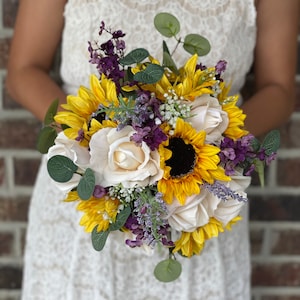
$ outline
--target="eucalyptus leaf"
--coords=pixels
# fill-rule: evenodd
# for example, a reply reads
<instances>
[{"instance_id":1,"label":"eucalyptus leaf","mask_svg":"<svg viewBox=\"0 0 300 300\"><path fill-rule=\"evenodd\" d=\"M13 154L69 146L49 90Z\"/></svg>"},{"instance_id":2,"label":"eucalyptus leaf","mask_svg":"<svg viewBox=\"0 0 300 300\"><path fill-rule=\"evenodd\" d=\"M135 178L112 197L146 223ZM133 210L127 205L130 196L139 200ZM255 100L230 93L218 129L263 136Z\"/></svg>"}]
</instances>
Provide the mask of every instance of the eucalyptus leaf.
<instances>
[{"instance_id":1,"label":"eucalyptus leaf","mask_svg":"<svg viewBox=\"0 0 300 300\"><path fill-rule=\"evenodd\" d=\"M43 127L40 131L37 140L37 148L40 153L45 154L47 153L49 148L54 145L54 142L57 136L57 132L56 131L53 127L47 126L45 127Z\"/></svg>"},{"instance_id":2,"label":"eucalyptus leaf","mask_svg":"<svg viewBox=\"0 0 300 300\"><path fill-rule=\"evenodd\" d=\"M181 274L182 269L181 264L177 261L173 259L169 258L160 262L155 268L154 271L154 275L159 281L164 282L170 282L176 280Z\"/></svg>"},{"instance_id":3,"label":"eucalyptus leaf","mask_svg":"<svg viewBox=\"0 0 300 300\"><path fill-rule=\"evenodd\" d=\"M139 72L134 75L134 80L142 83L151 84L158 82L162 77L164 73L164 69L162 66L155 64L148 64L146 68L144 70Z\"/></svg>"},{"instance_id":4,"label":"eucalyptus leaf","mask_svg":"<svg viewBox=\"0 0 300 300\"><path fill-rule=\"evenodd\" d=\"M89 168L87 168L85 172L79 182L78 187L77 185L77 190L79 197L83 200L88 200L92 195L94 191L95 185L95 176L93 170Z\"/></svg>"},{"instance_id":5,"label":"eucalyptus leaf","mask_svg":"<svg viewBox=\"0 0 300 300\"><path fill-rule=\"evenodd\" d=\"M173 15L169 13L160 13L155 16L154 21L154 25L158 32L164 36L169 38L171 37L175 37L180 31L180 24L177 18Z\"/></svg>"},{"instance_id":6,"label":"eucalyptus leaf","mask_svg":"<svg viewBox=\"0 0 300 300\"><path fill-rule=\"evenodd\" d=\"M112 231L118 230L122 228L126 222L131 213L131 210L129 206L128 206L118 213L118 214L115 222L110 225L109 230Z\"/></svg>"},{"instance_id":7,"label":"eucalyptus leaf","mask_svg":"<svg viewBox=\"0 0 300 300\"><path fill-rule=\"evenodd\" d=\"M92 243L93 247L96 251L101 251L104 247L109 234L109 231L103 231L97 232L97 226L95 226L91 234Z\"/></svg>"},{"instance_id":8,"label":"eucalyptus leaf","mask_svg":"<svg viewBox=\"0 0 300 300\"><path fill-rule=\"evenodd\" d=\"M77 171L78 167L74 164L72 160L67 157L60 155L55 155L48 160L47 165L48 172L51 178L56 181L59 182L67 182L72 178L73 174Z\"/></svg>"},{"instance_id":9,"label":"eucalyptus leaf","mask_svg":"<svg viewBox=\"0 0 300 300\"><path fill-rule=\"evenodd\" d=\"M280 146L280 134L278 130L271 130L266 136L262 144L262 148L264 148L267 155L271 155L273 153L277 152L277 151Z\"/></svg>"},{"instance_id":10,"label":"eucalyptus leaf","mask_svg":"<svg viewBox=\"0 0 300 300\"><path fill-rule=\"evenodd\" d=\"M185 38L184 40L183 47L187 52L193 55L193 54L197 54L199 56L203 56L209 53L211 48L210 44L208 40L202 36L197 34L188 34Z\"/></svg>"},{"instance_id":11,"label":"eucalyptus leaf","mask_svg":"<svg viewBox=\"0 0 300 300\"><path fill-rule=\"evenodd\" d=\"M119 60L119 63L123 65L130 65L142 62L145 59L150 55L148 51L146 49L142 48L137 48L128 53L126 56Z\"/></svg>"},{"instance_id":12,"label":"eucalyptus leaf","mask_svg":"<svg viewBox=\"0 0 300 300\"><path fill-rule=\"evenodd\" d=\"M58 108L59 100L57 99L55 99L51 104L48 109L44 118L44 125L49 125L53 123L54 121L54 116L56 115Z\"/></svg>"}]
</instances>

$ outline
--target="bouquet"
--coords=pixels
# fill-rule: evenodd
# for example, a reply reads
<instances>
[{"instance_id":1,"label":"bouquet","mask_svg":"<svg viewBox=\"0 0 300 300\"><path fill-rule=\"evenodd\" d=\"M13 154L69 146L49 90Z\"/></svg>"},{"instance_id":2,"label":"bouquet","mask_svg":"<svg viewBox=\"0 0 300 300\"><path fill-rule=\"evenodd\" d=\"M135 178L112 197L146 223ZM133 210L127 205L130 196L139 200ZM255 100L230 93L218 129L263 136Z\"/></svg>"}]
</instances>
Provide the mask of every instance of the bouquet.
<instances>
[{"instance_id":1,"label":"bouquet","mask_svg":"<svg viewBox=\"0 0 300 300\"><path fill-rule=\"evenodd\" d=\"M95 64L99 74L90 76L90 88L81 86L77 95L68 95L67 102L58 113L58 101L54 101L45 118L44 126L40 134L38 146L41 153L48 153L48 173L66 195L65 201L78 201L77 209L83 214L80 223L91 236L93 248L101 252L110 233L117 230L124 232L124 247L143 247L153 252L158 246L168 248L168 257L156 266L154 273L158 280L165 282L174 280L180 276L181 265L175 256L189 257L200 254L207 240L216 237L241 219L239 213L247 201L246 189L250 183L250 174L256 170L263 182L263 169L275 157L279 144L278 131L271 131L261 143L244 128L245 113L237 106L238 95L229 96L230 87L222 78L226 68L226 61L221 60L214 66L205 66L198 62L199 57L207 54L210 50L210 42L198 34L189 34L183 39L177 37L180 30L180 23L176 17L167 13L159 13L154 20L155 27L163 36L177 39L177 47L182 45L191 55L183 66L178 67L166 42L162 41L162 63L142 47L127 53L123 30L111 30L101 21L99 35L108 34L109 38L105 43L89 42L90 63Z\"/></svg>"}]
</instances>

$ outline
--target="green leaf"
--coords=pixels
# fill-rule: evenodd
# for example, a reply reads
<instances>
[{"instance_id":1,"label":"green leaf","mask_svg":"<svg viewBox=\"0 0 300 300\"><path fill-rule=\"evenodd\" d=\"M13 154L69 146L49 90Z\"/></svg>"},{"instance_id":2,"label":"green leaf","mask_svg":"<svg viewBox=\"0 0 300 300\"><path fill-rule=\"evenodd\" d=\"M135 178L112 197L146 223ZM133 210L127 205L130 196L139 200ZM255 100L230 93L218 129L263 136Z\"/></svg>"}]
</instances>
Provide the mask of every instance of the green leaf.
<instances>
[{"instance_id":1,"label":"green leaf","mask_svg":"<svg viewBox=\"0 0 300 300\"><path fill-rule=\"evenodd\" d=\"M50 158L47 163L48 172L51 178L56 181L59 182L66 182L70 180L75 172L76 172L78 168L79 167L74 164L72 160L67 157L61 155L57 155Z\"/></svg>"},{"instance_id":2,"label":"green leaf","mask_svg":"<svg viewBox=\"0 0 300 300\"><path fill-rule=\"evenodd\" d=\"M155 268L154 271L154 275L159 281L164 282L170 282L176 280L181 274L182 269L181 264L177 261L173 259L169 258L160 262Z\"/></svg>"},{"instance_id":3,"label":"green leaf","mask_svg":"<svg viewBox=\"0 0 300 300\"><path fill-rule=\"evenodd\" d=\"M252 143L251 141L251 145L253 149L253 151L257 152L257 150L258 152L261 146L261 143L260 142L257 138L253 138Z\"/></svg>"},{"instance_id":4,"label":"green leaf","mask_svg":"<svg viewBox=\"0 0 300 300\"><path fill-rule=\"evenodd\" d=\"M85 172L79 182L78 187L77 185L77 190L79 197L83 200L88 200L92 195L94 191L95 185L95 176L93 170L89 168L87 168Z\"/></svg>"},{"instance_id":5,"label":"green leaf","mask_svg":"<svg viewBox=\"0 0 300 300\"><path fill-rule=\"evenodd\" d=\"M165 41L163 41L163 66L167 67L176 74L179 75L179 72L177 67L172 57Z\"/></svg>"},{"instance_id":6,"label":"green leaf","mask_svg":"<svg viewBox=\"0 0 300 300\"><path fill-rule=\"evenodd\" d=\"M53 127L47 126L45 127L43 127L40 131L37 140L37 147L38 151L42 153L42 154L46 154L51 146L54 145L55 138L57 137L57 133L55 129Z\"/></svg>"},{"instance_id":7,"label":"green leaf","mask_svg":"<svg viewBox=\"0 0 300 300\"><path fill-rule=\"evenodd\" d=\"M277 151L280 146L280 134L278 130L273 130L267 134L262 144L262 148L264 148L267 155L271 155L273 153L277 152Z\"/></svg>"},{"instance_id":8,"label":"green leaf","mask_svg":"<svg viewBox=\"0 0 300 300\"><path fill-rule=\"evenodd\" d=\"M154 25L158 32L164 36L169 38L171 37L175 37L180 31L180 24L178 20L174 15L167 13L160 13L155 16L154 21Z\"/></svg>"},{"instance_id":9,"label":"green leaf","mask_svg":"<svg viewBox=\"0 0 300 300\"><path fill-rule=\"evenodd\" d=\"M191 54L196 54L199 56L203 56L209 53L209 52L211 48L209 41L205 38L204 37L197 34L190 34L186 36L184 40L183 47L185 50Z\"/></svg>"},{"instance_id":10,"label":"green leaf","mask_svg":"<svg viewBox=\"0 0 300 300\"><path fill-rule=\"evenodd\" d=\"M142 83L151 84L155 83L161 79L164 73L164 69L162 66L155 64L148 64L146 68L142 71L139 72L134 75L134 80Z\"/></svg>"},{"instance_id":11,"label":"green leaf","mask_svg":"<svg viewBox=\"0 0 300 300\"><path fill-rule=\"evenodd\" d=\"M49 125L53 123L54 121L54 116L56 115L58 108L59 100L57 99L55 99L49 107L44 118L44 125Z\"/></svg>"},{"instance_id":12,"label":"green leaf","mask_svg":"<svg viewBox=\"0 0 300 300\"><path fill-rule=\"evenodd\" d=\"M93 246L96 251L101 251L104 247L109 234L109 231L103 231L97 232L97 226L95 226L93 230L91 235L92 243Z\"/></svg>"},{"instance_id":13,"label":"green leaf","mask_svg":"<svg viewBox=\"0 0 300 300\"><path fill-rule=\"evenodd\" d=\"M110 225L109 230L111 231L118 230L122 228L126 222L128 218L131 213L131 210L129 206L127 206L118 214L115 222Z\"/></svg>"},{"instance_id":14,"label":"green leaf","mask_svg":"<svg viewBox=\"0 0 300 300\"><path fill-rule=\"evenodd\" d=\"M130 65L142 62L145 59L150 55L148 51L146 49L142 48L137 48L128 53L126 56L119 60L119 63L123 65Z\"/></svg>"},{"instance_id":15,"label":"green leaf","mask_svg":"<svg viewBox=\"0 0 300 300\"><path fill-rule=\"evenodd\" d=\"M264 187L264 169L265 167L264 162L258 159L254 159L253 164L254 162L255 168L255 170L258 174L259 180L262 187Z\"/></svg>"}]
</instances>

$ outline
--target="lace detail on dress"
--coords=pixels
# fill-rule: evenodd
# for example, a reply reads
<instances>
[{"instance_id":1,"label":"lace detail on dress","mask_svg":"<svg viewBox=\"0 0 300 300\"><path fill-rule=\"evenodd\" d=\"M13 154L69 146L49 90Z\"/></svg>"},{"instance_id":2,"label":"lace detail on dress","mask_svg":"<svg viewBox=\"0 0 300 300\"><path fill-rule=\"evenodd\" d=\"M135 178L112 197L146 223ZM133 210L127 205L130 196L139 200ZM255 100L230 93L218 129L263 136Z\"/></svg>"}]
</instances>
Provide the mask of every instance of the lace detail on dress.
<instances>
[{"instance_id":1,"label":"lace detail on dress","mask_svg":"<svg viewBox=\"0 0 300 300\"><path fill-rule=\"evenodd\" d=\"M25 259L23 300L112 300L119 299L148 300L154 299L191 300L250 300L249 284L250 270L249 262L247 211L244 211L244 220L233 227L232 232L221 234L219 238L208 241L201 255L186 259L179 258L183 267L183 273L177 281L165 284L158 282L153 275L154 266L163 258L167 257L167 253L163 252L150 257L141 252L127 248L123 243L123 237L117 232L110 236L103 251L99 253L92 248L90 237L79 224L80 214L76 211L75 204L61 202L63 196L56 190L48 176L44 159L42 163L32 200L30 212ZM203 63L209 65L215 64L220 58L228 61L227 80L232 80L233 91L238 92L243 85L245 76L251 66L256 30L254 1L246 0L241 1L221 0L129 0L68 0L65 11L65 28L63 36L61 72L67 92L76 94L80 85L88 85L89 74L96 71L88 62L87 41L98 40L98 28L102 19L114 29L121 29L128 34L126 38L128 49L142 46L150 50L153 55L160 59L162 43L162 38L153 27L153 18L157 12L170 12L177 16L181 23L181 36L191 32L201 34L208 38L212 45L212 50L206 57L200 58ZM184 63L188 56L180 47L176 53L176 60ZM174 44L170 39L168 43L171 50Z\"/></svg>"}]
</instances>

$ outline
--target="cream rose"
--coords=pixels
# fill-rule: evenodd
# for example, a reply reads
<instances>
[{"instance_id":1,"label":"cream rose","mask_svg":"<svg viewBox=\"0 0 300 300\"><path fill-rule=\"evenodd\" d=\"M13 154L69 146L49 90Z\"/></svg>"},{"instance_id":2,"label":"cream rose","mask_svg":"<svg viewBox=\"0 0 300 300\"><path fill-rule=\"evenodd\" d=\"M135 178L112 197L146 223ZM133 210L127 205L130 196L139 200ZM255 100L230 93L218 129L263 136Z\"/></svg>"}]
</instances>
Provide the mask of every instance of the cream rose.
<instances>
[{"instance_id":1,"label":"cream rose","mask_svg":"<svg viewBox=\"0 0 300 300\"><path fill-rule=\"evenodd\" d=\"M219 199L205 189L203 188L199 194L188 197L187 196L186 203L183 205L180 204L177 199L174 199L171 205L168 205L168 209L169 213L167 218L170 226L174 229L178 231L193 232L199 227L204 225L208 223L209 219L212 215L217 206L221 199Z\"/></svg>"},{"instance_id":2,"label":"cream rose","mask_svg":"<svg viewBox=\"0 0 300 300\"><path fill-rule=\"evenodd\" d=\"M55 145L49 148L47 156L48 161L52 157L56 155L61 155L70 158L80 169L84 170L88 167L90 158L89 152L87 148L80 146L79 142L67 138L63 132L60 132L55 140ZM75 173L69 182L61 183L54 181L56 186L61 190L66 193L70 191L78 185L81 176Z\"/></svg>"},{"instance_id":3,"label":"cream rose","mask_svg":"<svg viewBox=\"0 0 300 300\"><path fill-rule=\"evenodd\" d=\"M157 181L162 178L163 172L160 168L160 157L158 151L151 151L149 147L144 142L139 146L130 140L130 138L135 132L131 126L127 126L120 130L113 128L104 128L93 135L90 142L90 156L91 154L90 164L91 168L95 171L97 183L104 187L118 185L116 184L122 183L124 187L129 188L136 185L140 186L144 186L153 184Z\"/></svg>"},{"instance_id":4,"label":"cream rose","mask_svg":"<svg viewBox=\"0 0 300 300\"><path fill-rule=\"evenodd\" d=\"M186 120L191 123L194 128L199 131L204 129L206 132L206 143L212 143L220 140L224 131L225 131L228 126L229 122L227 112L223 111L218 99L206 94L205 94L200 97L196 98L191 105L191 117Z\"/></svg>"},{"instance_id":5,"label":"cream rose","mask_svg":"<svg viewBox=\"0 0 300 300\"><path fill-rule=\"evenodd\" d=\"M237 199L229 199L226 201L221 201L218 206L214 213L214 217L218 220L223 223L224 226L226 226L228 222L237 216L238 216L245 202L236 200ZM231 176L232 180L226 184L234 191L242 197L246 199L247 195L245 191L250 184L251 180L251 176L244 176L240 174Z\"/></svg>"},{"instance_id":6,"label":"cream rose","mask_svg":"<svg viewBox=\"0 0 300 300\"><path fill-rule=\"evenodd\" d=\"M204 188L202 188L200 194L190 196L186 199L186 203L182 205L174 198L172 205L168 205L168 214L167 218L170 225L174 230L180 231L193 232L199 227L208 223L210 217L214 217L221 222L225 227L228 222L234 218L240 213L241 209L245 202L230 198L225 201L219 198ZM238 175L237 176L233 176L231 182L224 183L234 191L244 198L248 195L243 191L250 185L251 178L246 176Z\"/></svg>"}]
</instances>

